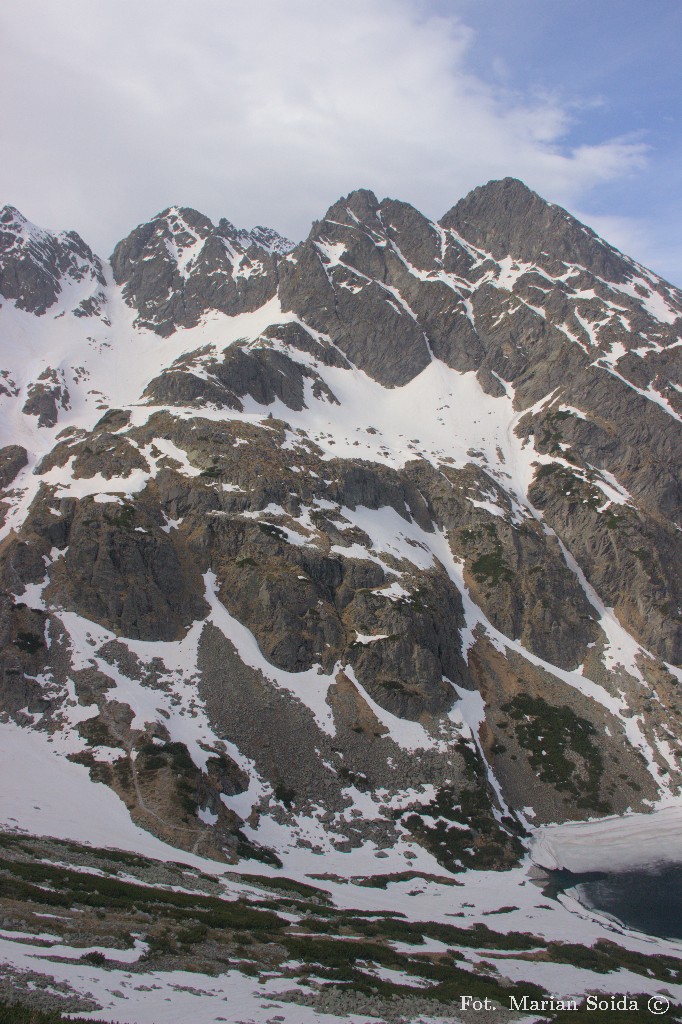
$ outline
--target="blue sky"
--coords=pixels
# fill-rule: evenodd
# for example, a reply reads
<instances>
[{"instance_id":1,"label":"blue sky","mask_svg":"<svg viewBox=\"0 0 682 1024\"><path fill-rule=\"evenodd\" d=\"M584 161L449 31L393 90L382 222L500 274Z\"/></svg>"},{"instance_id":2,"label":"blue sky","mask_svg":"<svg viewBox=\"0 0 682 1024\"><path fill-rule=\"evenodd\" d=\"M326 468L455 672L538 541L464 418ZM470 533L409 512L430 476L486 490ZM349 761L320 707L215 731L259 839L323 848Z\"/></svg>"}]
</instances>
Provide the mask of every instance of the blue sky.
<instances>
[{"instance_id":1,"label":"blue sky","mask_svg":"<svg viewBox=\"0 0 682 1024\"><path fill-rule=\"evenodd\" d=\"M10 202L50 229L75 228L103 255L135 225L171 203L193 205L215 219L223 215L242 227L264 222L298 240L336 198L359 186L409 202L437 218L471 188L494 177L517 175L547 198L568 208L629 254L682 286L681 107L682 2L678 0L440 0L305 0L145 0L59 0L4 0L0 10L4 150L0 170L0 203Z\"/></svg>"},{"instance_id":2,"label":"blue sky","mask_svg":"<svg viewBox=\"0 0 682 1024\"><path fill-rule=\"evenodd\" d=\"M558 0L519 0L507 4L477 0L464 0L455 7L476 33L468 58L482 76L509 90L555 92L573 112L574 123L566 141L596 142L607 137L622 136L647 146L645 165L636 173L626 174L588 190L578 211L592 223L604 216L606 229L610 218L629 220L633 244L644 246L646 253L641 253L678 285L682 285L682 5L678 0L657 0L649 4L636 0L573 0L563 3ZM453 4L438 3L440 11L452 11Z\"/></svg>"}]
</instances>

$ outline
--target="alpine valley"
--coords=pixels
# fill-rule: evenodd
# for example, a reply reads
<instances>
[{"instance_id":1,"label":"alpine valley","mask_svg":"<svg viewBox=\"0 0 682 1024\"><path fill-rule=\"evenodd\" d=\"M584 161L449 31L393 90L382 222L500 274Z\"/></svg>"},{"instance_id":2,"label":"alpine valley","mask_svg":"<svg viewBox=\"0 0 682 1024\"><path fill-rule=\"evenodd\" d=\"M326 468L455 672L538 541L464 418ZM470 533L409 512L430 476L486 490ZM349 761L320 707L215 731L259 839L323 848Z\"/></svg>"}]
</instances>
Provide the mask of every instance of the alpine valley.
<instances>
[{"instance_id":1,"label":"alpine valley","mask_svg":"<svg viewBox=\"0 0 682 1024\"><path fill-rule=\"evenodd\" d=\"M177 206L136 227L104 261L73 231L53 235L8 206L0 212L0 960L0 1000L29 1004L45 1024L67 1014L128 1024L281 1024L583 1019L562 1005L591 994L612 1003L682 1000L682 938L641 933L558 890L544 869L597 872L682 860L682 586L680 466L682 293L513 178L476 188L434 224L409 205L359 190L336 203L296 247L268 227L246 231Z\"/></svg>"}]
</instances>

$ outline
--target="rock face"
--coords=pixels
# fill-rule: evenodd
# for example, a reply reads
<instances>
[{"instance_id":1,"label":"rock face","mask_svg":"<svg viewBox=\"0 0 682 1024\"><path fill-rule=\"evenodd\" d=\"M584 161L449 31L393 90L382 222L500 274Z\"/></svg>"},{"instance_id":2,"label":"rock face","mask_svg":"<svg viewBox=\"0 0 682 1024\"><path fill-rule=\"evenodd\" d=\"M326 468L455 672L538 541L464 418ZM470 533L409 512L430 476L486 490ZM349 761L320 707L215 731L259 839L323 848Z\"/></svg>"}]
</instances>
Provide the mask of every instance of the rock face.
<instances>
[{"instance_id":1,"label":"rock face","mask_svg":"<svg viewBox=\"0 0 682 1024\"><path fill-rule=\"evenodd\" d=\"M507 178L475 189L446 213L440 222L443 228L456 232L466 241L499 261L509 257L516 261L528 261L559 276L568 265L579 265L592 274L601 276L611 282L625 283L631 273L631 265L619 252L558 206L548 203L517 179Z\"/></svg>"},{"instance_id":2,"label":"rock face","mask_svg":"<svg viewBox=\"0 0 682 1024\"><path fill-rule=\"evenodd\" d=\"M8 445L0 450L0 485L4 491L13 482L17 475L27 464L28 458L26 449L19 445Z\"/></svg>"},{"instance_id":3,"label":"rock face","mask_svg":"<svg viewBox=\"0 0 682 1024\"><path fill-rule=\"evenodd\" d=\"M191 209L174 207L165 211L146 224L140 226L116 246L111 260L115 281L123 287L123 295L130 306L137 310L137 323L165 336L179 327L193 327L209 309L232 315L257 309L274 296L276 289L276 270L278 259L294 245L271 229L259 227L250 232L239 230L223 218L216 227L207 217Z\"/></svg>"},{"instance_id":4,"label":"rock face","mask_svg":"<svg viewBox=\"0 0 682 1024\"><path fill-rule=\"evenodd\" d=\"M54 235L42 230L31 224L14 207L6 206L0 212L0 296L6 300L13 300L18 309L41 316L57 302L59 295L73 285L85 282L94 286L105 286L102 263L77 233L72 231ZM84 307L79 311L80 315L88 315Z\"/></svg>"},{"instance_id":5,"label":"rock face","mask_svg":"<svg viewBox=\"0 0 682 1024\"><path fill-rule=\"evenodd\" d=\"M366 848L410 861L416 843L448 870L506 867L519 856L530 809L535 823L639 810L682 785L679 679L682 661L679 449L682 295L518 181L507 179L477 188L435 224L406 204L358 191L337 202L296 248L269 229L240 230L184 208L168 209L118 243L108 269L77 236L43 233L7 207L0 217L0 327L9 339L0 384L6 419L33 449L0 437L0 481L3 509L0 709L25 727L66 734L75 758L122 796L135 820L176 845L232 860L244 855L276 862L273 833L318 853ZM29 360L11 343L17 315L31 316L33 349L46 354Z\"/></svg>"}]
</instances>

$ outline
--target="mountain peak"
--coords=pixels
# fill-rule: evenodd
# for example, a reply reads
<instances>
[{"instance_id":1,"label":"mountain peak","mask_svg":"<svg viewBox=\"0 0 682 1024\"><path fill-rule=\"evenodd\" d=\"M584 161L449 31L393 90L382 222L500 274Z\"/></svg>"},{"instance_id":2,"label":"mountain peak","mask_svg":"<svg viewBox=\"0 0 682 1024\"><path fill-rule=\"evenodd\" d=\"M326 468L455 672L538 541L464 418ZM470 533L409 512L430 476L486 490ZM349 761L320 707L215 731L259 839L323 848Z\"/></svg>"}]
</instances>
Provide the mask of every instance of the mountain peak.
<instances>
[{"instance_id":1,"label":"mountain peak","mask_svg":"<svg viewBox=\"0 0 682 1024\"><path fill-rule=\"evenodd\" d=\"M175 205L167 210L167 216L170 221L180 221L191 227L197 227L208 228L213 227L211 219L206 215L192 207Z\"/></svg>"},{"instance_id":2,"label":"mountain peak","mask_svg":"<svg viewBox=\"0 0 682 1024\"><path fill-rule=\"evenodd\" d=\"M22 212L12 205L5 205L0 211L0 231L5 235L3 248L13 243L8 236L12 236L17 241L20 237L41 241L54 236L49 232L30 221Z\"/></svg>"},{"instance_id":3,"label":"mountain peak","mask_svg":"<svg viewBox=\"0 0 682 1024\"><path fill-rule=\"evenodd\" d=\"M442 217L442 223L456 216L461 220L474 220L477 212L489 210L493 206L499 214L502 210L509 216L522 216L530 210L538 211L554 207L519 179L509 176L502 179L492 179L485 184L474 188Z\"/></svg>"},{"instance_id":4,"label":"mountain peak","mask_svg":"<svg viewBox=\"0 0 682 1024\"><path fill-rule=\"evenodd\" d=\"M378 198L372 190L360 188L354 190L349 193L345 200L346 204L350 209L360 211L370 211L374 212L379 206Z\"/></svg>"},{"instance_id":5,"label":"mountain peak","mask_svg":"<svg viewBox=\"0 0 682 1024\"><path fill-rule=\"evenodd\" d=\"M257 225L247 232L242 232L241 235L247 235L252 241L252 243L275 255L284 255L291 251L295 247L295 243L271 228L263 225Z\"/></svg>"},{"instance_id":6,"label":"mountain peak","mask_svg":"<svg viewBox=\"0 0 682 1024\"><path fill-rule=\"evenodd\" d=\"M18 308L41 315L54 304L67 283L82 283L86 290L92 287L96 292L105 282L101 262L77 232L68 231L55 234L34 224L13 206L7 205L0 210L0 295L16 302ZM87 296L80 295L79 302Z\"/></svg>"},{"instance_id":7,"label":"mountain peak","mask_svg":"<svg viewBox=\"0 0 682 1024\"><path fill-rule=\"evenodd\" d=\"M376 196L371 190L363 189L357 189L336 201L328 210L323 220L335 222L350 226L360 224L372 224L377 221L377 212L380 205Z\"/></svg>"},{"instance_id":8,"label":"mountain peak","mask_svg":"<svg viewBox=\"0 0 682 1024\"><path fill-rule=\"evenodd\" d=\"M7 204L0 211L0 224L4 225L8 225L16 223L21 225L28 223L27 218L14 206Z\"/></svg>"},{"instance_id":9,"label":"mountain peak","mask_svg":"<svg viewBox=\"0 0 682 1024\"><path fill-rule=\"evenodd\" d=\"M556 271L563 265L580 265L609 280L626 281L632 265L621 254L563 208L547 201L516 178L508 177L500 180L493 180L473 190L446 213L440 222L442 227L454 230L467 241L489 253L497 260L506 256L537 263L539 254Z\"/></svg>"},{"instance_id":10,"label":"mountain peak","mask_svg":"<svg viewBox=\"0 0 682 1024\"><path fill-rule=\"evenodd\" d=\"M138 310L138 323L163 335L172 334L179 326L194 326L208 310L217 310L232 315L255 308L271 297L275 287L274 260L294 248L294 244L272 229L260 226L250 231L237 228L224 217L216 225L205 215L191 208L176 205L166 209L135 229L117 245L111 258L115 282L123 286L125 300Z\"/></svg>"}]
</instances>

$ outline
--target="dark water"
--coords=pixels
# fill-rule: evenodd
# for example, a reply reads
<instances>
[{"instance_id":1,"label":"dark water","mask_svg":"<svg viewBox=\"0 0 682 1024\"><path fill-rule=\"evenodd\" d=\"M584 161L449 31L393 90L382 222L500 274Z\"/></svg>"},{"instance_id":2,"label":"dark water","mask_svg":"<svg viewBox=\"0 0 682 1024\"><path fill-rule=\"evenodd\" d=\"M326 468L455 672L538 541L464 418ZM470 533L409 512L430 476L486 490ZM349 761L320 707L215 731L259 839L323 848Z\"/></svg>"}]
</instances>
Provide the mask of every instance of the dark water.
<instances>
[{"instance_id":1,"label":"dark water","mask_svg":"<svg viewBox=\"0 0 682 1024\"><path fill-rule=\"evenodd\" d=\"M672 939L682 939L682 864L614 874L599 873L573 874L567 871L551 872L548 884L544 889L546 895L554 897L561 892L567 892L576 897L584 906L606 914L627 926L652 935Z\"/></svg>"}]
</instances>

